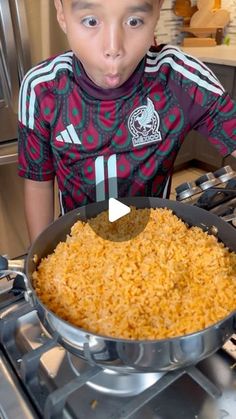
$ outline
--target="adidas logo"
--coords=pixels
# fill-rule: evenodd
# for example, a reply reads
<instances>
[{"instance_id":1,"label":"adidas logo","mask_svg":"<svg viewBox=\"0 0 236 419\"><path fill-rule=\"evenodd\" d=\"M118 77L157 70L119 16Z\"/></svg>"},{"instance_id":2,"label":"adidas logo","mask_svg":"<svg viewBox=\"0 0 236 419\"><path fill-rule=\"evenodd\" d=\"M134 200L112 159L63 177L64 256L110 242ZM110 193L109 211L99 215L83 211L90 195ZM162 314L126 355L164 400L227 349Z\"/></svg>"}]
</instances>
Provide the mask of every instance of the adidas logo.
<instances>
[{"instance_id":1,"label":"adidas logo","mask_svg":"<svg viewBox=\"0 0 236 419\"><path fill-rule=\"evenodd\" d=\"M61 131L59 135L56 138L57 141L65 143L76 144L82 144L77 134L73 125L71 124L67 126L65 130Z\"/></svg>"}]
</instances>

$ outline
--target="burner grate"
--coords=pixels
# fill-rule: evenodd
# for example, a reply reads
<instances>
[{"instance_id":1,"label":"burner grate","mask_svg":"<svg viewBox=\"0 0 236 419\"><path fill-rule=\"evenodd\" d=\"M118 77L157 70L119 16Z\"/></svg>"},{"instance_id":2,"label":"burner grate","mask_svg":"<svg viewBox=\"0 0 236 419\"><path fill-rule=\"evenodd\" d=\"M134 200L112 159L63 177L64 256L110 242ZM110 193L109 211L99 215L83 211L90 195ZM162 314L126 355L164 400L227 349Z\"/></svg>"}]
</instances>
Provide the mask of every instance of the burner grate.
<instances>
[{"instance_id":1,"label":"burner grate","mask_svg":"<svg viewBox=\"0 0 236 419\"><path fill-rule=\"evenodd\" d=\"M224 344L223 348L225 352L227 352L236 362L236 334L233 334L229 340Z\"/></svg>"},{"instance_id":2,"label":"burner grate","mask_svg":"<svg viewBox=\"0 0 236 419\"><path fill-rule=\"evenodd\" d=\"M66 384L63 387L56 390L48 396L45 406L44 411L44 419L57 419L62 416L62 413L65 406L67 400L70 395L80 388L86 384L86 382L95 377L101 370L101 368L96 366L96 367L92 366L85 372L81 376L77 377Z\"/></svg>"},{"instance_id":3,"label":"burner grate","mask_svg":"<svg viewBox=\"0 0 236 419\"><path fill-rule=\"evenodd\" d=\"M16 330L17 324L17 320L30 311L29 304L24 304L1 320L1 342L7 347L9 355L12 355L12 360L17 357L18 370L18 374L38 410L43 413L44 419L56 419L63 418L63 410L70 395L85 386L87 382L97 375L103 370L100 367L92 365L88 366L85 371L81 371L80 375L71 379L59 388L47 389L40 377L40 365L41 357L46 353L57 346L58 336L56 335L52 338L48 338L35 349L29 351L21 357L12 342L12 338L15 334L14 327ZM122 408L113 412L107 419L127 419L138 411L150 401L182 376L187 374L212 397L216 398L221 396L221 392L195 365L187 368L166 373L155 383L135 397L129 398L127 403L122 403Z\"/></svg>"},{"instance_id":4,"label":"burner grate","mask_svg":"<svg viewBox=\"0 0 236 419\"><path fill-rule=\"evenodd\" d=\"M127 419L137 412L146 404L159 394L185 374L187 374L203 388L208 394L214 398L220 397L222 393L200 370L193 366L188 368L166 373L160 380L142 393L134 398L128 403L119 411L111 415L108 419Z\"/></svg>"}]
</instances>

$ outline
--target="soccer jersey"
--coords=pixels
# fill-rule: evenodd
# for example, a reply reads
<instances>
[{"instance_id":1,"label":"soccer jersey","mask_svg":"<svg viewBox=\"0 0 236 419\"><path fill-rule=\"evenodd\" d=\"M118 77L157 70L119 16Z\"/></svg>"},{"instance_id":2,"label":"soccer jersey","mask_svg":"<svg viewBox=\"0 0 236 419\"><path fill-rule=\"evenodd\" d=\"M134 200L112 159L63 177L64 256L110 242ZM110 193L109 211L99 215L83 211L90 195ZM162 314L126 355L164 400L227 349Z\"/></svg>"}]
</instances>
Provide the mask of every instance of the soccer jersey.
<instances>
[{"instance_id":1,"label":"soccer jersey","mask_svg":"<svg viewBox=\"0 0 236 419\"><path fill-rule=\"evenodd\" d=\"M81 205L110 198L118 198L126 196L150 196L167 197L175 158L186 135L193 128L207 137L224 157L236 149L236 105L226 92L213 73L204 64L175 47L166 45L151 49L140 63L133 75L121 87L114 89L103 89L95 85L87 76L79 60L71 51L45 61L28 72L22 83L19 104L19 175L36 181L52 180L56 175L61 196L62 211L66 212Z\"/></svg>"}]
</instances>

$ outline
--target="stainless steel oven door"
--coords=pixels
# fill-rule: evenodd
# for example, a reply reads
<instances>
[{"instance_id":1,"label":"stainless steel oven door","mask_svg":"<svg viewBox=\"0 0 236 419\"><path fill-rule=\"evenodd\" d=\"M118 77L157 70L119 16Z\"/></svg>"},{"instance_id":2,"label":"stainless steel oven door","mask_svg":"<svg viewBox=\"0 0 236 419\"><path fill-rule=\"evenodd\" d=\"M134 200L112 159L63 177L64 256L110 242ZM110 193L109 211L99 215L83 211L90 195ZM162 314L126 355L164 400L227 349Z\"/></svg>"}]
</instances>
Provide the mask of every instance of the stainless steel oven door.
<instances>
[{"instance_id":1,"label":"stainless steel oven door","mask_svg":"<svg viewBox=\"0 0 236 419\"><path fill-rule=\"evenodd\" d=\"M2 74L0 74L0 147L3 142L14 139L17 137L17 114L13 113L11 109L8 105L3 92L2 81Z\"/></svg>"},{"instance_id":2,"label":"stainless steel oven door","mask_svg":"<svg viewBox=\"0 0 236 419\"><path fill-rule=\"evenodd\" d=\"M0 3L0 145L2 143L16 138L17 134L17 122L18 100L20 80L19 70L17 45L15 41L15 35L13 26L14 24L14 16L10 8L10 2L7 0L1 0Z\"/></svg>"}]
</instances>

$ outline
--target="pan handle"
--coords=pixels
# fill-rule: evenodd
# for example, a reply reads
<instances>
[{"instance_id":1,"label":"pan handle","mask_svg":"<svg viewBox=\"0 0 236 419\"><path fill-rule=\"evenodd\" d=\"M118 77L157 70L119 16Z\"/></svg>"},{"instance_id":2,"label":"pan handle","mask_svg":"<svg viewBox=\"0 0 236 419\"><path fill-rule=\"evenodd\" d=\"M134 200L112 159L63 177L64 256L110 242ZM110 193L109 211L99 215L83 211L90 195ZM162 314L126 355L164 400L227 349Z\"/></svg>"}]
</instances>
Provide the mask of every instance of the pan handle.
<instances>
[{"instance_id":1,"label":"pan handle","mask_svg":"<svg viewBox=\"0 0 236 419\"><path fill-rule=\"evenodd\" d=\"M11 289L14 294L18 294L23 295L25 299L32 307L36 307L37 303L32 292L27 285L28 283L24 268L25 262L23 259L15 260L9 260L5 257L0 255L0 280L6 278L8 281L13 280L13 284Z\"/></svg>"},{"instance_id":2,"label":"pan handle","mask_svg":"<svg viewBox=\"0 0 236 419\"><path fill-rule=\"evenodd\" d=\"M0 255L0 279L7 278L7 280L11 280L10 273L8 269L8 262L7 258L4 258L6 257ZM12 271L11 273L13 273Z\"/></svg>"},{"instance_id":3,"label":"pan handle","mask_svg":"<svg viewBox=\"0 0 236 419\"><path fill-rule=\"evenodd\" d=\"M6 257L0 255L0 280L5 279L8 281L13 281L13 283L8 290L10 294L8 293L4 300L4 304L7 306L9 302L15 302L24 297L26 290L26 277L23 271L23 260L17 261L11 261L9 263ZM9 265L14 262L14 271Z\"/></svg>"},{"instance_id":4,"label":"pan handle","mask_svg":"<svg viewBox=\"0 0 236 419\"><path fill-rule=\"evenodd\" d=\"M15 278L18 275L25 277L24 270L24 260L20 259L21 260L9 260L5 257L1 255L0 256L0 280L4 278L7 278L7 280L11 280L13 278L10 276L14 274Z\"/></svg>"}]
</instances>

